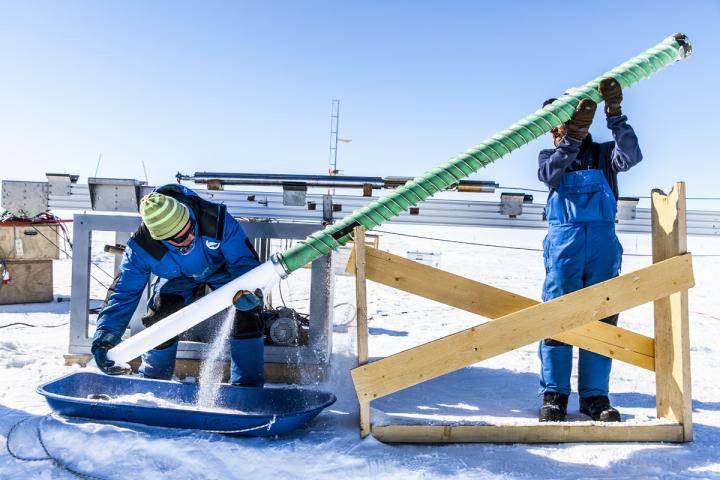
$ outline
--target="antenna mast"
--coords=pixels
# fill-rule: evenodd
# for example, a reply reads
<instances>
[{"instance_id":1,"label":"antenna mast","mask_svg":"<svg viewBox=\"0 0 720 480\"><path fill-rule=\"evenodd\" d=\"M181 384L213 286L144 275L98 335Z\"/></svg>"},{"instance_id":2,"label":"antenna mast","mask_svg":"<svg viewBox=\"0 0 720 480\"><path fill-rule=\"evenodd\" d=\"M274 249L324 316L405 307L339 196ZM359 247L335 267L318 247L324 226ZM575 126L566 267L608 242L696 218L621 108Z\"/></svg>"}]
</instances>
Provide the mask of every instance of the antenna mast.
<instances>
[{"instance_id":1,"label":"antenna mast","mask_svg":"<svg viewBox=\"0 0 720 480\"><path fill-rule=\"evenodd\" d=\"M332 102L331 121L330 142L329 159L328 174L333 176L338 174L337 165L337 150L338 140L339 118L339 109L340 99L333 99Z\"/></svg>"}]
</instances>

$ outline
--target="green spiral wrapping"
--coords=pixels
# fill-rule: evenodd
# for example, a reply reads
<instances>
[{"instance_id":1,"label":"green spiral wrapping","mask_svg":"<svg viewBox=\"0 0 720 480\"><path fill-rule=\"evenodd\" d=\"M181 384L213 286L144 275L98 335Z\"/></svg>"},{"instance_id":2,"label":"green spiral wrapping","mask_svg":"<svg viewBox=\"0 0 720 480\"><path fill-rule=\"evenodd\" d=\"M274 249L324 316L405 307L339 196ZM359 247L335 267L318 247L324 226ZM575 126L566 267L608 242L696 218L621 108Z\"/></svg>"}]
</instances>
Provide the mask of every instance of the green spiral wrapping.
<instances>
[{"instance_id":1,"label":"green spiral wrapping","mask_svg":"<svg viewBox=\"0 0 720 480\"><path fill-rule=\"evenodd\" d=\"M691 47L685 35L675 34L660 43L577 89L573 89L549 105L537 111L458 156L418 177L386 196L360 209L339 222L311 235L277 257L288 274L351 240L353 227L361 225L370 230L474 173L484 167L537 138L570 119L581 99L589 98L599 104L603 100L597 88L600 81L609 76L614 77L624 89L662 69L690 55Z\"/></svg>"}]
</instances>

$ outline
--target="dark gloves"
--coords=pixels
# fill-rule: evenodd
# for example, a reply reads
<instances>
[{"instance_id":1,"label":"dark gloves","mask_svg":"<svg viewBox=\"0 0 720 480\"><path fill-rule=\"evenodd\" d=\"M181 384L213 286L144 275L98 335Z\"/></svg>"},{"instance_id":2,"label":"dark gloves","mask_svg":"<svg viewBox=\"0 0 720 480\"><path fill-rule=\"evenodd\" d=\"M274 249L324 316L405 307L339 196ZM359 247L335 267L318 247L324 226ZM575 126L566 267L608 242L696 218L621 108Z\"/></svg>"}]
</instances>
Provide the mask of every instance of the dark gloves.
<instances>
[{"instance_id":1,"label":"dark gloves","mask_svg":"<svg viewBox=\"0 0 720 480\"><path fill-rule=\"evenodd\" d=\"M116 345L109 340L109 337L115 337L111 334L96 334L96 337L92 343L91 350L98 368L104 373L111 375L116 375L130 373L130 370L123 366L116 366L114 361L110 360L107 355L109 349L114 347Z\"/></svg>"},{"instance_id":2,"label":"dark gloves","mask_svg":"<svg viewBox=\"0 0 720 480\"><path fill-rule=\"evenodd\" d=\"M233 304L236 310L234 320L232 332L232 338L236 340L261 337L264 333L263 298L263 292L258 288L254 293L246 290L237 292L233 298Z\"/></svg>"},{"instance_id":3,"label":"dark gloves","mask_svg":"<svg viewBox=\"0 0 720 480\"><path fill-rule=\"evenodd\" d=\"M605 101L605 105L604 109L607 117L612 117L621 115L621 103L623 98L622 89L619 83L613 77L607 77L601 81L598 87L600 93Z\"/></svg>"},{"instance_id":4,"label":"dark gloves","mask_svg":"<svg viewBox=\"0 0 720 480\"><path fill-rule=\"evenodd\" d=\"M597 104L593 101L589 99L582 99L578 105L575 112L569 121L565 123L566 135L578 140L584 140L588 133L589 128L593 120L596 110Z\"/></svg>"},{"instance_id":5,"label":"dark gloves","mask_svg":"<svg viewBox=\"0 0 720 480\"><path fill-rule=\"evenodd\" d=\"M240 311L251 311L263 307L263 292L259 289L257 289L253 292L246 290L241 290L236 293L233 298L233 304L236 309Z\"/></svg>"}]
</instances>

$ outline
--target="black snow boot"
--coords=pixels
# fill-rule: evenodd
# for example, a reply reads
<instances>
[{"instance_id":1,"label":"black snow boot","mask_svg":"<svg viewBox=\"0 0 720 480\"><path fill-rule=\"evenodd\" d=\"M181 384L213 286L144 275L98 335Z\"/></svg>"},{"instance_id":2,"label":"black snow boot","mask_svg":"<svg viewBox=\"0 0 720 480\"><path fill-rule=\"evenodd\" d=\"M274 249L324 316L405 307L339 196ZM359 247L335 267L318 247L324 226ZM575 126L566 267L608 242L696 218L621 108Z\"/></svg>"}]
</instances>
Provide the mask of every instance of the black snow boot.
<instances>
[{"instance_id":1,"label":"black snow boot","mask_svg":"<svg viewBox=\"0 0 720 480\"><path fill-rule=\"evenodd\" d=\"M616 409L611 406L609 399L605 396L592 396L590 397L580 398L580 412L591 417L594 421L611 422L620 422L621 420L620 414Z\"/></svg>"},{"instance_id":2,"label":"black snow boot","mask_svg":"<svg viewBox=\"0 0 720 480\"><path fill-rule=\"evenodd\" d=\"M539 413L539 422L560 422L565 420L567 409L568 395L554 392L544 393L543 404Z\"/></svg>"}]
</instances>

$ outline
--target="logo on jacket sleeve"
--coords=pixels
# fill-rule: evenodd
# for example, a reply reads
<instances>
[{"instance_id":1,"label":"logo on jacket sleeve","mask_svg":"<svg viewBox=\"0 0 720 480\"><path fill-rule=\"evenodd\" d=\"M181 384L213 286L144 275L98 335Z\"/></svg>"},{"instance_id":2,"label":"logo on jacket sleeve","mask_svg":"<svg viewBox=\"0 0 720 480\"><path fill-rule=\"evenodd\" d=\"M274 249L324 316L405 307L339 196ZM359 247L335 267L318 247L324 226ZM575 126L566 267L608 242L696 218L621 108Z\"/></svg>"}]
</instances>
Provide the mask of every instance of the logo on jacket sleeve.
<instances>
[{"instance_id":1,"label":"logo on jacket sleeve","mask_svg":"<svg viewBox=\"0 0 720 480\"><path fill-rule=\"evenodd\" d=\"M211 250L215 250L219 248L220 244L220 242L210 240L206 240L205 243L207 248Z\"/></svg>"}]
</instances>

